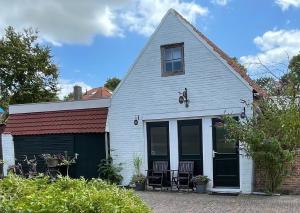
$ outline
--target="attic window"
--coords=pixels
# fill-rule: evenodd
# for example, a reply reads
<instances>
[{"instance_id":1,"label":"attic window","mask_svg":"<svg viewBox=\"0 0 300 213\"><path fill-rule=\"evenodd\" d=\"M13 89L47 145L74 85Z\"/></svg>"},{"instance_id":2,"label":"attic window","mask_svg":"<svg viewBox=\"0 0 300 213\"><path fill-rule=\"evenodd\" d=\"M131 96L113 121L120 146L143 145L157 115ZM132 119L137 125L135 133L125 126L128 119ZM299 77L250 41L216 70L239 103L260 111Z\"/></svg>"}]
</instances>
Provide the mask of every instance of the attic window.
<instances>
[{"instance_id":1,"label":"attic window","mask_svg":"<svg viewBox=\"0 0 300 213\"><path fill-rule=\"evenodd\" d=\"M170 76L184 74L184 44L182 43L179 43L175 44L165 45L161 46L161 53L162 75L163 77L168 76Z\"/></svg>"}]
</instances>

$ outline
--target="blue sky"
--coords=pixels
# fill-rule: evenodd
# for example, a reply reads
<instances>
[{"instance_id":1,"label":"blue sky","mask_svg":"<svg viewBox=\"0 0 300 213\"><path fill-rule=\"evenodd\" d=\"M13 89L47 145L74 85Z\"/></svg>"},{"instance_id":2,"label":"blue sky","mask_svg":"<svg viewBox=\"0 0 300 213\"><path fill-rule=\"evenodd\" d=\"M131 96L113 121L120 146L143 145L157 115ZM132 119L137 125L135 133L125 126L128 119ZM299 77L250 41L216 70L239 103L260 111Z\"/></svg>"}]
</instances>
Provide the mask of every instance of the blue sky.
<instances>
[{"instance_id":1,"label":"blue sky","mask_svg":"<svg viewBox=\"0 0 300 213\"><path fill-rule=\"evenodd\" d=\"M30 4L31 0L27 0L27 4L23 4L16 0L8 1L0 0L0 36L6 26L11 25L20 30L25 27L39 28L41 40L51 46L55 61L60 69L60 81L62 89L61 96L71 91L74 84L79 84L86 88L101 86L108 77L116 76L120 78L124 76L162 17L170 7L174 8L189 20L201 31L231 56L236 56L250 70L250 74L254 77L260 76L266 73L257 64L258 60L270 66L277 63L287 63L287 54L291 56L297 54L300 50L300 0L197 0L193 1L185 0L102 0L71 1L71 0L36 1Z\"/></svg>"}]
</instances>

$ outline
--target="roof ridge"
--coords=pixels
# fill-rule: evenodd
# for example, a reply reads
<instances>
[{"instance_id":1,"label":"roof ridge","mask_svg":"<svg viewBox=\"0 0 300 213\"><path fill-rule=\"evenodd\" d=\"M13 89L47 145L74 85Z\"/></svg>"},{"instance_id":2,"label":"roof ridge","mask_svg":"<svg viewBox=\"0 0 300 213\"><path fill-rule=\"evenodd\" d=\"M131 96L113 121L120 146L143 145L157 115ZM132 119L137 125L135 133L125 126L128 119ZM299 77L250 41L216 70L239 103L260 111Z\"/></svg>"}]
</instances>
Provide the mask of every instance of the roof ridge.
<instances>
[{"instance_id":1,"label":"roof ridge","mask_svg":"<svg viewBox=\"0 0 300 213\"><path fill-rule=\"evenodd\" d=\"M263 96L267 94L266 93L254 80L253 81L250 77L246 72L245 70L241 69L239 64L235 61L226 53L213 42L201 32L192 24L178 12L174 9L172 8L168 11L172 12L190 26L202 39L206 41L209 46L222 58L227 62L229 66L239 74L253 89L261 95Z\"/></svg>"}]
</instances>

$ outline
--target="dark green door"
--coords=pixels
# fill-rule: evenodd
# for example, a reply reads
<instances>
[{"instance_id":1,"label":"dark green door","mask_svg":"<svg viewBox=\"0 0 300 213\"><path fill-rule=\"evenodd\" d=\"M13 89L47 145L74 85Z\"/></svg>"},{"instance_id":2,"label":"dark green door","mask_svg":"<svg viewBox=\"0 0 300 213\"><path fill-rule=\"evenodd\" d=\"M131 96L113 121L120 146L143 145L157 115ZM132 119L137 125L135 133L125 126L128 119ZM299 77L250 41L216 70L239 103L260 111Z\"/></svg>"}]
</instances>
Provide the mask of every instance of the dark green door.
<instances>
[{"instance_id":1,"label":"dark green door","mask_svg":"<svg viewBox=\"0 0 300 213\"><path fill-rule=\"evenodd\" d=\"M179 161L194 161L194 175L196 175L203 174L203 170L202 139L202 120L198 119L196 120L186 120L178 121L178 128L179 150Z\"/></svg>"},{"instance_id":2,"label":"dark green door","mask_svg":"<svg viewBox=\"0 0 300 213\"><path fill-rule=\"evenodd\" d=\"M214 156L213 161L213 169L214 167L213 173L214 173L213 177L214 187L239 187L239 154L238 143L230 143L225 141L225 131L222 125L218 125L222 122L220 119L212 119L213 127L213 152Z\"/></svg>"},{"instance_id":3,"label":"dark green door","mask_svg":"<svg viewBox=\"0 0 300 213\"><path fill-rule=\"evenodd\" d=\"M147 134L148 154L148 169L152 169L153 165L153 161L168 161L168 163L170 169L169 150L169 122L148 122L147 125Z\"/></svg>"},{"instance_id":4,"label":"dark green door","mask_svg":"<svg viewBox=\"0 0 300 213\"><path fill-rule=\"evenodd\" d=\"M77 162L75 165L75 177L77 178L81 176L85 176L84 177L89 179L98 177L98 165L102 159L104 159L106 155L105 150L105 135L103 134L77 134L75 138L75 153L78 153L79 155Z\"/></svg>"}]
</instances>

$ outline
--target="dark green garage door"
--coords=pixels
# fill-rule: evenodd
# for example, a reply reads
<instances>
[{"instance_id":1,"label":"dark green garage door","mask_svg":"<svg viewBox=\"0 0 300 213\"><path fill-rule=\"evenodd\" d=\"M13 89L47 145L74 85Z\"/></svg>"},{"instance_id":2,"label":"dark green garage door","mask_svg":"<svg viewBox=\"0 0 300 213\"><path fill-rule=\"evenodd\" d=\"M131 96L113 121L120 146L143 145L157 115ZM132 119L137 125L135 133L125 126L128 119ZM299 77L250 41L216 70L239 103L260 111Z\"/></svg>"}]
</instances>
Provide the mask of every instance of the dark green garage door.
<instances>
[{"instance_id":1,"label":"dark green garage door","mask_svg":"<svg viewBox=\"0 0 300 213\"><path fill-rule=\"evenodd\" d=\"M63 153L67 151L69 155L74 155L74 153L78 153L79 155L77 162L70 170L70 176L74 177L78 177L82 176L88 178L98 177L97 166L101 160L105 158L105 134L56 134L52 135L45 135L23 136L14 136L15 150L15 156L18 162L22 162L26 154L30 159L35 155L38 159L38 168L37 168L39 172L44 172L46 168L43 160L39 156L44 153L56 154ZM25 168L26 171L26 165L23 164Z\"/></svg>"}]
</instances>

